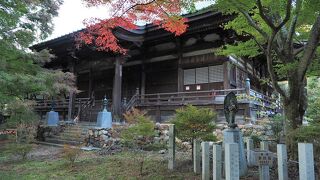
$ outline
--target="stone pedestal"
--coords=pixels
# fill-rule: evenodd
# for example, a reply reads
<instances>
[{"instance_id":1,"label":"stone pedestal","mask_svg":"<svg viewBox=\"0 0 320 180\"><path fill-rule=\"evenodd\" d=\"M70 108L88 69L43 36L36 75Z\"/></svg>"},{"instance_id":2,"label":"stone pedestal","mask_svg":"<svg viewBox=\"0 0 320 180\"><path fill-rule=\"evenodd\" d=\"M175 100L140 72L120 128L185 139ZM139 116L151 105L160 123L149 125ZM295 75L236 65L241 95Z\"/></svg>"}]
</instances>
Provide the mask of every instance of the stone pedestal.
<instances>
[{"instance_id":1,"label":"stone pedestal","mask_svg":"<svg viewBox=\"0 0 320 180\"><path fill-rule=\"evenodd\" d=\"M58 126L59 120L59 116L58 112L52 111L48 112L47 113L47 117L46 121L48 126Z\"/></svg>"},{"instance_id":2,"label":"stone pedestal","mask_svg":"<svg viewBox=\"0 0 320 180\"><path fill-rule=\"evenodd\" d=\"M103 111L98 113L97 121L96 126L96 128L112 128L112 117L111 112L108 112L105 108Z\"/></svg>"},{"instance_id":3,"label":"stone pedestal","mask_svg":"<svg viewBox=\"0 0 320 180\"><path fill-rule=\"evenodd\" d=\"M247 162L245 156L244 145L243 138L242 134L238 128L234 128L236 129L225 129L223 132L223 146L225 149L225 144L228 143L237 143L239 147L239 168L240 176L242 176L246 175L247 171Z\"/></svg>"}]
</instances>

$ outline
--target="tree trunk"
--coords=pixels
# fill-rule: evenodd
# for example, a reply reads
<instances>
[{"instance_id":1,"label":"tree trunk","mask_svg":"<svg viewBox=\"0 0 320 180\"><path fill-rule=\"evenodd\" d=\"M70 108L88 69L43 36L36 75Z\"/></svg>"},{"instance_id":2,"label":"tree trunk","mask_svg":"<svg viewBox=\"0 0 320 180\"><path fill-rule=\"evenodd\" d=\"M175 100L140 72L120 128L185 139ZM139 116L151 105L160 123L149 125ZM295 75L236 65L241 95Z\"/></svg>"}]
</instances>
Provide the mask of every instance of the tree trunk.
<instances>
[{"instance_id":1,"label":"tree trunk","mask_svg":"<svg viewBox=\"0 0 320 180\"><path fill-rule=\"evenodd\" d=\"M300 120L299 105L297 100L295 99L291 100L288 100L288 101L284 103L284 108L286 120L286 129L289 130L296 129L300 124Z\"/></svg>"},{"instance_id":2,"label":"tree trunk","mask_svg":"<svg viewBox=\"0 0 320 180\"><path fill-rule=\"evenodd\" d=\"M285 115L287 120L286 125L287 129L295 129L302 125L303 117L305 113L306 109L307 100L306 96L306 92L305 88L306 84L306 80L303 82L299 82L295 75L291 75L293 76L288 79L289 91L289 99L288 97L286 101L284 101L284 105Z\"/></svg>"}]
</instances>

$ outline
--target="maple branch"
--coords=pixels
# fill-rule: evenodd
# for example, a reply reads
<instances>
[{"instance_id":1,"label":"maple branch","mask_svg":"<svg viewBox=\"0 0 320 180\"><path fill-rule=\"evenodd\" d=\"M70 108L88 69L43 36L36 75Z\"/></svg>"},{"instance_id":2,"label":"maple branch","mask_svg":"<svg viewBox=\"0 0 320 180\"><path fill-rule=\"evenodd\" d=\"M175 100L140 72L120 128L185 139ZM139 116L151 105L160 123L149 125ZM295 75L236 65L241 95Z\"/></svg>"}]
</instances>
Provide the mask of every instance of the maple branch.
<instances>
[{"instance_id":1,"label":"maple branch","mask_svg":"<svg viewBox=\"0 0 320 180\"><path fill-rule=\"evenodd\" d=\"M288 34L287 41L288 45L291 45L292 43L293 38L295 31L296 26L298 18L299 14L300 16L301 4L302 4L301 0L297 0L296 5L296 7L295 14L291 22L291 24L289 28L289 32Z\"/></svg>"},{"instance_id":2,"label":"maple branch","mask_svg":"<svg viewBox=\"0 0 320 180\"><path fill-rule=\"evenodd\" d=\"M283 89L278 84L276 75L274 71L272 56L272 47L274 39L277 33L274 31L273 31L268 41L268 43L266 52L267 64L267 68L269 72L271 80L273 87L277 90L280 95L282 95L285 100L287 100L288 97L287 96Z\"/></svg>"},{"instance_id":3,"label":"maple branch","mask_svg":"<svg viewBox=\"0 0 320 180\"><path fill-rule=\"evenodd\" d=\"M275 25L273 24L271 20L267 17L263 11L263 7L261 1L262 0L257 0L257 4L259 12L259 13L261 17L267 24L270 28L274 30L275 29L276 29Z\"/></svg>"},{"instance_id":4,"label":"maple branch","mask_svg":"<svg viewBox=\"0 0 320 180\"><path fill-rule=\"evenodd\" d=\"M259 13L261 17L272 30L278 32L287 22L290 18L291 8L292 0L288 0L287 2L286 9L286 15L283 21L277 26L274 25L272 21L264 12L263 7L261 1L262 0L257 0L257 4L259 11Z\"/></svg>"},{"instance_id":5,"label":"maple branch","mask_svg":"<svg viewBox=\"0 0 320 180\"><path fill-rule=\"evenodd\" d=\"M254 36L251 34L246 32L242 32L245 34L251 37L259 47L260 51L261 49L266 55L266 53L265 49L261 43L259 43L255 36Z\"/></svg>"},{"instance_id":6,"label":"maple branch","mask_svg":"<svg viewBox=\"0 0 320 180\"><path fill-rule=\"evenodd\" d=\"M236 4L236 9L237 7L238 11L242 13L247 20L250 26L251 26L255 29L266 39L268 39L268 34L259 27L258 25L247 12L238 6ZM237 3L242 4L239 2L234 2Z\"/></svg>"},{"instance_id":7,"label":"maple branch","mask_svg":"<svg viewBox=\"0 0 320 180\"><path fill-rule=\"evenodd\" d=\"M151 0L151 1L144 3L137 3L133 5L128 8L126 8L128 9L124 11L119 17L121 17L132 9L136 8L138 6L144 6L152 4L153 3L157 1L155 0Z\"/></svg>"},{"instance_id":8,"label":"maple branch","mask_svg":"<svg viewBox=\"0 0 320 180\"><path fill-rule=\"evenodd\" d=\"M297 49L293 50L293 55L294 57L300 53L303 52L303 51L305 47L304 44L303 46Z\"/></svg>"},{"instance_id":9,"label":"maple branch","mask_svg":"<svg viewBox=\"0 0 320 180\"><path fill-rule=\"evenodd\" d=\"M312 28L310 32L310 35L307 43L305 47L304 53L299 63L298 76L299 80L302 81L304 77L308 67L312 61L312 60L314 56L320 40L320 15L318 15Z\"/></svg>"}]
</instances>

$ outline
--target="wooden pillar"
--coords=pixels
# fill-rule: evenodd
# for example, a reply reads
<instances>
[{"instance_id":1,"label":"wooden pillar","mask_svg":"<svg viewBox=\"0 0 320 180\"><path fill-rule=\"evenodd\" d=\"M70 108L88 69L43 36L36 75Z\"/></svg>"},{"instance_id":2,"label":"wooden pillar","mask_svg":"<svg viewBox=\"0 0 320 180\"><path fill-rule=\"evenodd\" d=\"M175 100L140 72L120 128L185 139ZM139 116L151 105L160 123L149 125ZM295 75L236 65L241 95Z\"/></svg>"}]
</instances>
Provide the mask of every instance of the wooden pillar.
<instances>
[{"instance_id":1,"label":"wooden pillar","mask_svg":"<svg viewBox=\"0 0 320 180\"><path fill-rule=\"evenodd\" d=\"M182 66L183 57L181 43L181 41L178 37L176 43L177 44L177 48L178 62L178 74L177 72L178 76L178 81L177 79L178 83L176 84L178 84L177 91L179 92L183 92L184 90L184 72Z\"/></svg>"},{"instance_id":2,"label":"wooden pillar","mask_svg":"<svg viewBox=\"0 0 320 180\"><path fill-rule=\"evenodd\" d=\"M74 108L74 104L75 94L73 90L71 90L70 92L69 90L69 95L68 110L67 119L68 121L72 121L73 119L72 114L73 116ZM72 73L76 72L75 71L75 63L73 59L68 59L70 60L69 63L69 71Z\"/></svg>"},{"instance_id":3,"label":"wooden pillar","mask_svg":"<svg viewBox=\"0 0 320 180\"><path fill-rule=\"evenodd\" d=\"M113 112L113 116L119 118L120 118L122 113L121 112L121 96L122 90L121 92L122 80L122 68L123 58L119 57L116 57L115 60L115 70L113 86L112 100Z\"/></svg>"},{"instance_id":4,"label":"wooden pillar","mask_svg":"<svg viewBox=\"0 0 320 180\"><path fill-rule=\"evenodd\" d=\"M93 80L92 75L93 77L92 73L92 69L90 66L89 73L89 77L88 92L88 96L90 99L92 95L92 91L93 87L92 88L93 84Z\"/></svg>"},{"instance_id":5,"label":"wooden pillar","mask_svg":"<svg viewBox=\"0 0 320 180\"><path fill-rule=\"evenodd\" d=\"M141 91L141 95L144 95L145 94L146 84L146 77L145 66L146 65L142 64L141 75L141 88L140 86Z\"/></svg>"},{"instance_id":6,"label":"wooden pillar","mask_svg":"<svg viewBox=\"0 0 320 180\"><path fill-rule=\"evenodd\" d=\"M230 89L230 73L229 62L225 62L223 65L224 71L224 81L223 86L224 84L224 89Z\"/></svg>"},{"instance_id":7,"label":"wooden pillar","mask_svg":"<svg viewBox=\"0 0 320 180\"><path fill-rule=\"evenodd\" d=\"M69 93L69 98L68 107L68 111L67 120L69 121L73 120L72 115L73 115L73 111L74 107L73 109L74 101L74 92L71 90Z\"/></svg>"}]
</instances>

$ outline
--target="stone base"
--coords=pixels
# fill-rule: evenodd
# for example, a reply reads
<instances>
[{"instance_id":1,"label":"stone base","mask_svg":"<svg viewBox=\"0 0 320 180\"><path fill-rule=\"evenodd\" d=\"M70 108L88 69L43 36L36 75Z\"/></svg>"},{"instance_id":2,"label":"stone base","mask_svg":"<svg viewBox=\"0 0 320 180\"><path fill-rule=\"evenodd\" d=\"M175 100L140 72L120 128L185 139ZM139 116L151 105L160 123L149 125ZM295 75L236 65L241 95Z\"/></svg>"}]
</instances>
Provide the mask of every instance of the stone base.
<instances>
[{"instance_id":1,"label":"stone base","mask_svg":"<svg viewBox=\"0 0 320 180\"><path fill-rule=\"evenodd\" d=\"M247 174L247 162L245 156L244 145L242 133L240 132L239 128L234 128L236 129L225 129L223 132L223 146L225 149L225 143L238 143L239 147L239 168L240 176L243 176Z\"/></svg>"},{"instance_id":2,"label":"stone base","mask_svg":"<svg viewBox=\"0 0 320 180\"><path fill-rule=\"evenodd\" d=\"M52 111L48 112L47 111L47 116L46 123L47 121L47 126L58 126L59 120L59 116L58 112Z\"/></svg>"},{"instance_id":3,"label":"stone base","mask_svg":"<svg viewBox=\"0 0 320 180\"><path fill-rule=\"evenodd\" d=\"M98 113L96 128L112 128L112 117L111 112L109 112L105 110L102 110L104 111Z\"/></svg>"}]
</instances>

